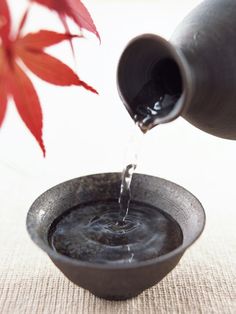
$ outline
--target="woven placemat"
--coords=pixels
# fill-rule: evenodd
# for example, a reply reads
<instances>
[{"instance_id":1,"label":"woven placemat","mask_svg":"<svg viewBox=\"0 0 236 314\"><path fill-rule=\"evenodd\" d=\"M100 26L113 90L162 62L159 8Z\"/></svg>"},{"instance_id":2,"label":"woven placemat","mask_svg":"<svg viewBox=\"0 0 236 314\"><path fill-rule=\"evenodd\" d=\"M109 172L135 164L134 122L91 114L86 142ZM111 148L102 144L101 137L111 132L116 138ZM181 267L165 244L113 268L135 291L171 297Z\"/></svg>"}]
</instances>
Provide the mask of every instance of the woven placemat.
<instances>
[{"instance_id":1,"label":"woven placemat","mask_svg":"<svg viewBox=\"0 0 236 314\"><path fill-rule=\"evenodd\" d=\"M90 313L99 313L104 314L117 313L182 313L232 313L236 313L236 234L234 228L236 215L233 216L233 210L228 216L218 213L211 214L203 235L200 239L190 250L186 252L179 265L159 284L146 291L136 298L123 302L109 302L95 297L87 291L76 286L67 280L52 263L47 256L32 243L25 230L25 212L15 210L9 211L3 206L0 210L1 217L0 228L0 313L6 314L23 313Z\"/></svg>"}]
</instances>

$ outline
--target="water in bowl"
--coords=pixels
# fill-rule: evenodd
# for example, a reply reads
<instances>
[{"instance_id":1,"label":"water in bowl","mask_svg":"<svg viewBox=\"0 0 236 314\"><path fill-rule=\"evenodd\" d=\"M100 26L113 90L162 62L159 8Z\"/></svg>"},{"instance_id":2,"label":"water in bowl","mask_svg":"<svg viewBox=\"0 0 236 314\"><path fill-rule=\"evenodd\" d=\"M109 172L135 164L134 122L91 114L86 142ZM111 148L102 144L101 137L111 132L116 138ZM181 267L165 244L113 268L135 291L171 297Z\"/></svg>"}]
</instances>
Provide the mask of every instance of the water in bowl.
<instances>
[{"instance_id":1,"label":"water in bowl","mask_svg":"<svg viewBox=\"0 0 236 314\"><path fill-rule=\"evenodd\" d=\"M112 201L102 202L96 202L76 207L66 212L53 223L50 232L49 240L53 249L62 254L77 260L93 263L109 264L120 263L132 263L149 260L168 253L175 249L182 244L183 238L181 229L177 222L171 217L159 209L146 204L134 202L130 202L129 212L124 221L119 221L120 209L117 199Z\"/></svg>"}]
</instances>

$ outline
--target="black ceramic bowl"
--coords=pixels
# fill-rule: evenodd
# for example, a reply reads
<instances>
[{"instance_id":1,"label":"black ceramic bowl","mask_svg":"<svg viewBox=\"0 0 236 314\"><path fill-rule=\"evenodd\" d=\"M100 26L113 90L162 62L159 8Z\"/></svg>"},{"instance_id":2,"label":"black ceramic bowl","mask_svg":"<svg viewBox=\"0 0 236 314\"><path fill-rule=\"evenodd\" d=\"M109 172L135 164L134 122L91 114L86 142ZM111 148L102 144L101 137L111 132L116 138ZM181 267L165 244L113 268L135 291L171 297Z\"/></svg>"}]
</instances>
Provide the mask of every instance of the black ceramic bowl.
<instances>
[{"instance_id":1,"label":"black ceramic bowl","mask_svg":"<svg viewBox=\"0 0 236 314\"><path fill-rule=\"evenodd\" d=\"M46 252L54 263L64 274L71 281L81 287L87 289L95 295L102 298L113 300L123 300L136 296L146 289L156 284L164 278L177 264L187 248L193 244L203 231L205 223L205 215L203 207L197 199L189 192L183 188L166 180L151 176L138 174L134 175L131 188L132 192L132 200L144 204L160 209L171 217L178 223L181 228L183 236L183 240L181 245L167 254L154 258L148 260L135 263L117 263L110 264L92 263L78 260L68 257L57 252L50 246L49 235L53 223L67 211L75 206L88 203L92 201L106 202L108 200L118 200L120 188L121 176L119 173L109 173L107 174L98 174L74 179L58 185L49 190L40 196L34 203L30 209L27 218L27 229L32 239L40 248Z\"/></svg>"}]
</instances>

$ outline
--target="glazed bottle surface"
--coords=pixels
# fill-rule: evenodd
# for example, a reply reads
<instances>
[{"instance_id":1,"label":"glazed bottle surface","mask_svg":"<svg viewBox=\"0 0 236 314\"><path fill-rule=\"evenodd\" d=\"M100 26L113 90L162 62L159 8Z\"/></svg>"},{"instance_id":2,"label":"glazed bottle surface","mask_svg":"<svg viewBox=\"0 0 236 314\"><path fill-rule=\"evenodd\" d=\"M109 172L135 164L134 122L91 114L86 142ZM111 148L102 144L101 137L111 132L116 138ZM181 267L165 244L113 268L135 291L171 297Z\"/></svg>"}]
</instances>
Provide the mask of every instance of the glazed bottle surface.
<instances>
[{"instance_id":1,"label":"glazed bottle surface","mask_svg":"<svg viewBox=\"0 0 236 314\"><path fill-rule=\"evenodd\" d=\"M236 140L236 134L236 7L236 0L206 0L193 10L183 21L175 31L170 41L153 34L144 34L132 40L125 49L119 62L117 74L117 80L118 90L123 102L133 119L137 116L138 109L135 100L144 86L153 79L153 73L159 72L160 64L167 64L157 75L158 79L151 85L154 90L150 92L154 95L160 81L164 79L167 90L173 90L177 85L179 94L174 104L161 114L155 115L150 123L150 127L163 123L169 122L181 115L192 124L204 131L219 137Z\"/></svg>"}]
</instances>

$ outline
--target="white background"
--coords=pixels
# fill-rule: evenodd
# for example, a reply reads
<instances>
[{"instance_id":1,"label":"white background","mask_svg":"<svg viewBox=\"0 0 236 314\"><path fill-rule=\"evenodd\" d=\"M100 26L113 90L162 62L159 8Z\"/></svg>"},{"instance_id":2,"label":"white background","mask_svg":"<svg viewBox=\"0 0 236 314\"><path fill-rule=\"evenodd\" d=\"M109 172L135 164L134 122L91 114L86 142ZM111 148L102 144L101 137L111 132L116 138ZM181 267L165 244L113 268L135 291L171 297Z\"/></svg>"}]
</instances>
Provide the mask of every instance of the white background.
<instances>
[{"instance_id":1,"label":"white background","mask_svg":"<svg viewBox=\"0 0 236 314\"><path fill-rule=\"evenodd\" d=\"M34 199L45 190L58 183L78 176L96 173L122 170L124 152L134 127L131 119L119 99L116 88L116 68L119 57L124 47L131 38L142 33L149 32L156 33L169 38L175 27L190 9L200 2L199 0L173 1L85 1L94 19L102 39L101 46L94 36L86 33L87 39L82 39L75 43L79 77L98 89L100 96L96 96L78 87L60 88L47 84L30 73L39 94L44 114L44 138L48 156L44 159L37 144L20 119L13 103L9 103L7 117L0 133L0 203L1 223L24 225L26 212ZM163 177L184 186L197 196L204 205L208 218L207 231L220 230L221 224L227 224L235 210L236 197L235 188L236 166L236 142L223 140L204 133L180 118L172 123L154 128L145 138L139 159L138 172ZM32 11L25 30L36 30L42 28L64 31L57 17L35 5ZM51 48L50 52L59 57L72 66L73 62L69 45L65 43L56 47ZM15 23L18 19L27 1L22 0L11 0ZM14 221L9 221L7 214L13 210L18 218ZM227 236L231 237L235 233L232 227L222 237L227 243ZM72 25L72 29L78 29Z\"/></svg>"}]
</instances>

